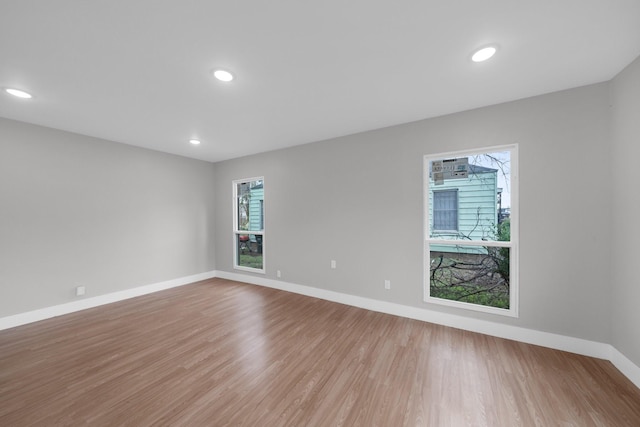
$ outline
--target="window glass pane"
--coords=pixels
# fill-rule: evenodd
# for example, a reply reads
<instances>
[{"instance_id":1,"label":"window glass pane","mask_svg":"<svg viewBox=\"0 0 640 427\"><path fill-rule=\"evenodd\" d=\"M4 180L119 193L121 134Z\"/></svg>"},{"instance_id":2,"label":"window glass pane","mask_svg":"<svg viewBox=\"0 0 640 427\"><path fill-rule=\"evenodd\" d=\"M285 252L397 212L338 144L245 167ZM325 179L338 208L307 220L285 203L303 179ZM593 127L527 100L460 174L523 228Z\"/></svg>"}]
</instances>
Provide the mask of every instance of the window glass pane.
<instances>
[{"instance_id":1,"label":"window glass pane","mask_svg":"<svg viewBox=\"0 0 640 427\"><path fill-rule=\"evenodd\" d=\"M432 297L493 307L508 309L510 302L510 255L511 249L507 247L445 245L436 244L430 244L430 266L429 270L430 296Z\"/></svg>"},{"instance_id":2,"label":"window glass pane","mask_svg":"<svg viewBox=\"0 0 640 427\"><path fill-rule=\"evenodd\" d=\"M433 160L428 163L429 173L429 238L434 239L492 241L509 241L508 222L511 201L510 192L510 151L500 151L440 160Z\"/></svg>"},{"instance_id":3,"label":"window glass pane","mask_svg":"<svg viewBox=\"0 0 640 427\"><path fill-rule=\"evenodd\" d=\"M248 230L248 225L249 211L248 209L250 196L249 191L249 183L238 183L236 191L237 191L237 216L238 214L237 222L239 230Z\"/></svg>"},{"instance_id":4,"label":"window glass pane","mask_svg":"<svg viewBox=\"0 0 640 427\"><path fill-rule=\"evenodd\" d=\"M237 200L237 220L238 230L256 231L260 231L264 229L264 188L262 179L254 181L238 183L236 188Z\"/></svg>"},{"instance_id":5,"label":"window glass pane","mask_svg":"<svg viewBox=\"0 0 640 427\"><path fill-rule=\"evenodd\" d=\"M263 236L254 234L236 234L236 243L237 251L236 249L237 258L236 262L237 266L259 269L263 268Z\"/></svg>"}]
</instances>

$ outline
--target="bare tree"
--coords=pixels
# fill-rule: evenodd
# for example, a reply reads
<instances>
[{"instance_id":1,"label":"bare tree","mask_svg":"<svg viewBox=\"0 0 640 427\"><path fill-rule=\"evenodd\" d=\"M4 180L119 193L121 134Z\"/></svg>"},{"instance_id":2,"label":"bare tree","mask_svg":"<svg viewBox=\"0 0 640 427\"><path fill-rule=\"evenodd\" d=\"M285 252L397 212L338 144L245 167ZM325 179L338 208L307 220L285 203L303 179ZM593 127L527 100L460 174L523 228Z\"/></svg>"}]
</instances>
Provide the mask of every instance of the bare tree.
<instances>
[{"instance_id":1,"label":"bare tree","mask_svg":"<svg viewBox=\"0 0 640 427\"><path fill-rule=\"evenodd\" d=\"M510 255L510 248L487 246L474 247L471 251L468 246L456 246L456 252L450 253L432 253L430 267L430 296L458 301L471 302L504 308L508 308L510 287L510 275L509 271ZM509 240L509 220L495 227L495 240Z\"/></svg>"}]
</instances>

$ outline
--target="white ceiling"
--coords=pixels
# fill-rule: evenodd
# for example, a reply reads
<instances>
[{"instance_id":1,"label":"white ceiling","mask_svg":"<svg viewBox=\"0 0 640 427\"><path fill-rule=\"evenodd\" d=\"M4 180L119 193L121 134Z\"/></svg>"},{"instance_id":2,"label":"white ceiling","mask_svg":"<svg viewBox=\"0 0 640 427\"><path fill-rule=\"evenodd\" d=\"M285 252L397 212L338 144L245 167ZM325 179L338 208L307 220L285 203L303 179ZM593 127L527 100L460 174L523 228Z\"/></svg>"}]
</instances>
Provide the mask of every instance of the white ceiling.
<instances>
[{"instance_id":1,"label":"white ceiling","mask_svg":"<svg viewBox=\"0 0 640 427\"><path fill-rule=\"evenodd\" d=\"M640 55L640 0L321 0L220 1L216 0L0 0L0 87L14 87L31 92L35 98L26 101L0 93L0 116L209 161L217 161L465 110L608 80ZM496 57L476 65L469 59L475 49L494 42L499 47ZM233 83L221 83L211 77L210 70L221 67L237 75ZM203 143L194 147L186 141L198 137Z\"/></svg>"}]
</instances>

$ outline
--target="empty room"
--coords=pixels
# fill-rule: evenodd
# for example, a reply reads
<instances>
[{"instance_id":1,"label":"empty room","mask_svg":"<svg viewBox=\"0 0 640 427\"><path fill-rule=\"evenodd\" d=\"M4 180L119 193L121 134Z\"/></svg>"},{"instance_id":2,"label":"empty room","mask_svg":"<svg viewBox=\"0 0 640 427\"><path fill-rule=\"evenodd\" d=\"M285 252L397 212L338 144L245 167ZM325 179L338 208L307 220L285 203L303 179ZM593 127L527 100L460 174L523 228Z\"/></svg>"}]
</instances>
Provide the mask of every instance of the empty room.
<instances>
[{"instance_id":1,"label":"empty room","mask_svg":"<svg viewBox=\"0 0 640 427\"><path fill-rule=\"evenodd\" d=\"M354 1L294 2L6 0L0 2L0 426L617 426L640 426L640 295L637 163L640 156L640 2L633 0L506 1Z\"/></svg>"}]
</instances>

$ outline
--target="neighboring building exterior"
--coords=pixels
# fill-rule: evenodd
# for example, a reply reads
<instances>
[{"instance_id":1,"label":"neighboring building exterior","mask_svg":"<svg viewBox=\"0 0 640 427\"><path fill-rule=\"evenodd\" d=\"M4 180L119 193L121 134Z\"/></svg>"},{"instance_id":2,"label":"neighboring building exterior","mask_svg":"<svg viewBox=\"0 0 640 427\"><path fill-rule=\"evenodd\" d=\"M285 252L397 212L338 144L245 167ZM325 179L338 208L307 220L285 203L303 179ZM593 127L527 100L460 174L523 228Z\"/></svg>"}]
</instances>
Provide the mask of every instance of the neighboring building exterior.
<instances>
[{"instance_id":1,"label":"neighboring building exterior","mask_svg":"<svg viewBox=\"0 0 640 427\"><path fill-rule=\"evenodd\" d=\"M264 187L263 183L250 188L249 211L249 230L255 231L264 230Z\"/></svg>"},{"instance_id":2,"label":"neighboring building exterior","mask_svg":"<svg viewBox=\"0 0 640 427\"><path fill-rule=\"evenodd\" d=\"M501 190L497 185L497 176L498 170L482 166L469 164L468 178L448 179L441 184L435 184L430 173L429 190L429 213L431 237L436 238L463 240L494 240L495 230L498 223L498 216ZM436 245L431 244L431 250L444 252L451 251L451 247ZM459 246L455 252L465 252Z\"/></svg>"},{"instance_id":3,"label":"neighboring building exterior","mask_svg":"<svg viewBox=\"0 0 640 427\"><path fill-rule=\"evenodd\" d=\"M259 231L264 230L264 186L262 183L255 186L250 189L249 210L249 230L254 231ZM250 240L255 246L254 250L258 253L262 253L262 246L263 236L250 234Z\"/></svg>"}]
</instances>

